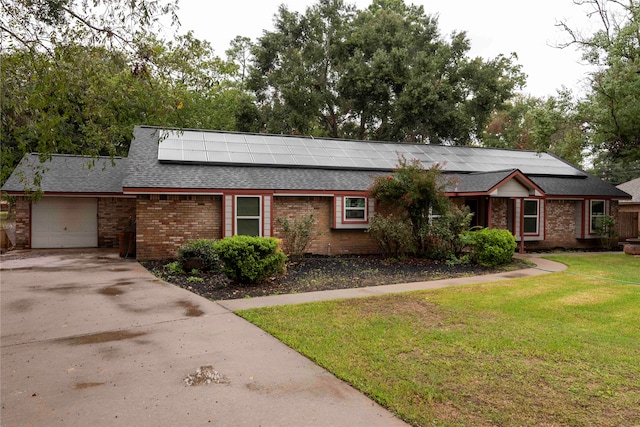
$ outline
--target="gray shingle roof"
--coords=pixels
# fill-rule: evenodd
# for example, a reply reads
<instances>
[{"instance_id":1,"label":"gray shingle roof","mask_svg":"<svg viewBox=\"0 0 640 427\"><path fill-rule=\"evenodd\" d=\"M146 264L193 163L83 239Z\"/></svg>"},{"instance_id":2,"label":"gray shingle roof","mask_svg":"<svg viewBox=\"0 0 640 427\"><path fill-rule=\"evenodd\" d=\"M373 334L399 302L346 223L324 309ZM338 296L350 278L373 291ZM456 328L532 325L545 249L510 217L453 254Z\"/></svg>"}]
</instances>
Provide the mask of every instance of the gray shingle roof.
<instances>
[{"instance_id":1,"label":"gray shingle roof","mask_svg":"<svg viewBox=\"0 0 640 427\"><path fill-rule=\"evenodd\" d=\"M146 127L136 127L129 154L128 172L123 187L128 188L196 189L208 190L213 189L224 190L233 189L329 191L364 191L372 184L374 176L386 174L382 172L355 170L336 170L287 167L243 166L204 164L161 163L157 160L158 142L157 129Z\"/></svg>"},{"instance_id":2,"label":"gray shingle roof","mask_svg":"<svg viewBox=\"0 0 640 427\"><path fill-rule=\"evenodd\" d=\"M243 189L305 191L366 191L376 176L389 174L383 171L332 169L293 167L272 167L257 165L229 165L171 162L167 163L158 161L158 136L161 130L151 127L136 127L129 155L128 173L124 181L124 187L131 189L162 189L169 191L172 189L213 190ZM454 174L458 182L457 192L484 192L494 187L516 169L520 170L547 194L561 196L629 197L625 193L591 175L577 169L574 176L538 176L527 174L525 170L537 170L537 166L533 165L539 157L535 155L522 155L522 164L513 165L500 171L483 172L468 174ZM473 147L444 147L447 149L454 148L458 154L468 151L474 155L499 156L509 150L486 150ZM555 159L566 167L571 165L559 159ZM438 148L441 152L443 147Z\"/></svg>"},{"instance_id":3,"label":"gray shingle roof","mask_svg":"<svg viewBox=\"0 0 640 427\"><path fill-rule=\"evenodd\" d=\"M628 194L618 189L614 186L592 175L588 175L584 178L580 179L575 179L567 177L546 177L530 176L529 178L544 191L547 196L585 196L621 198L629 198Z\"/></svg>"},{"instance_id":4,"label":"gray shingle roof","mask_svg":"<svg viewBox=\"0 0 640 427\"><path fill-rule=\"evenodd\" d=\"M43 168L42 190L46 192L73 193L133 193L149 191L167 192L189 190L194 191L255 190L312 192L357 191L366 191L377 176L386 175L390 171L378 170L281 166L185 163L179 162L159 162L158 157L158 139L160 128L141 126L134 128L134 137L127 159L117 158L102 158L62 155L54 155L50 161L41 162L36 154L26 155L2 189L11 192L23 192L26 183L32 183L35 172L34 166ZM575 169L575 173L558 176L538 175L530 172L539 170L539 166L529 164L537 162L537 156L515 154L506 157L513 159L521 158L522 162L501 170L467 173L445 169L455 180L456 186L449 186L448 191L462 193L486 192L493 188L518 169L549 196L570 197L590 196L595 197L630 198L627 193L558 159L553 160ZM485 150L472 147L437 147L439 154L443 149L456 148L450 153L455 158L481 156L501 156L507 150ZM547 154L543 163L547 165L550 160Z\"/></svg>"},{"instance_id":5,"label":"gray shingle roof","mask_svg":"<svg viewBox=\"0 0 640 427\"><path fill-rule=\"evenodd\" d=\"M624 201L630 203L640 203L640 178L636 178L636 179L623 183L617 186L618 189L623 191L631 195L633 199Z\"/></svg>"},{"instance_id":6,"label":"gray shingle roof","mask_svg":"<svg viewBox=\"0 0 640 427\"><path fill-rule=\"evenodd\" d=\"M448 191L462 193L466 193L487 192L497 185L514 172L517 170L515 169L508 170L482 173L460 174L452 175L450 181L446 189Z\"/></svg>"},{"instance_id":7,"label":"gray shingle roof","mask_svg":"<svg viewBox=\"0 0 640 427\"><path fill-rule=\"evenodd\" d=\"M122 184L124 176L126 159L116 157L112 160L108 157L94 157L53 154L50 160L41 161L40 157L36 154L26 154L1 189L8 192L24 192L26 188L34 188L34 179L37 173L42 175L41 188L43 192L76 193L122 193Z\"/></svg>"}]
</instances>

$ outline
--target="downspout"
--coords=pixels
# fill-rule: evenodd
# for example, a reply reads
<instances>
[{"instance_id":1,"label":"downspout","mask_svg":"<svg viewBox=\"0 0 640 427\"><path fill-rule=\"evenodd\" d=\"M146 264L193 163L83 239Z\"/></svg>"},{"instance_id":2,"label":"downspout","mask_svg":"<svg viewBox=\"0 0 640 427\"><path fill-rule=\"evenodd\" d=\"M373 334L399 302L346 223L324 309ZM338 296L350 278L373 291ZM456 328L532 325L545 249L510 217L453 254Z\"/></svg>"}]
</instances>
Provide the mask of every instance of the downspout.
<instances>
[{"instance_id":1,"label":"downspout","mask_svg":"<svg viewBox=\"0 0 640 427\"><path fill-rule=\"evenodd\" d=\"M520 223L520 244L519 251L520 255L525 253L524 244L524 198L520 198L520 213L519 217Z\"/></svg>"}]
</instances>

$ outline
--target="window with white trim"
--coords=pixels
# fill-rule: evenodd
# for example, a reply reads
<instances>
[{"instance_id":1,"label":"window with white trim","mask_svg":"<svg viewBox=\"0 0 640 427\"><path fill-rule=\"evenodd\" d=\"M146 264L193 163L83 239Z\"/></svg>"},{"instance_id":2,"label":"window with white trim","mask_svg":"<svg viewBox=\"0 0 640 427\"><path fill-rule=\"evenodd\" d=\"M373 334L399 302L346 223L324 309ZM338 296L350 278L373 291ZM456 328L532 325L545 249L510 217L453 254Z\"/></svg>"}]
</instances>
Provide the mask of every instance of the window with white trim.
<instances>
[{"instance_id":1,"label":"window with white trim","mask_svg":"<svg viewBox=\"0 0 640 427\"><path fill-rule=\"evenodd\" d=\"M365 197L344 197L344 218L343 218L345 222L352 221L366 221L367 218L366 213L367 209L366 208L367 205Z\"/></svg>"},{"instance_id":2,"label":"window with white trim","mask_svg":"<svg viewBox=\"0 0 640 427\"><path fill-rule=\"evenodd\" d=\"M591 233L597 233L598 229L602 228L602 220L605 215L605 200L590 200L590 227Z\"/></svg>"},{"instance_id":3,"label":"window with white trim","mask_svg":"<svg viewBox=\"0 0 640 427\"><path fill-rule=\"evenodd\" d=\"M261 236L262 232L261 227L262 220L261 215L261 196L237 196L236 199L235 226L235 234L238 235Z\"/></svg>"},{"instance_id":4,"label":"window with white trim","mask_svg":"<svg viewBox=\"0 0 640 427\"><path fill-rule=\"evenodd\" d=\"M524 200L523 214L524 220L523 219L524 226L523 230L525 234L538 234L539 214L539 200Z\"/></svg>"}]
</instances>

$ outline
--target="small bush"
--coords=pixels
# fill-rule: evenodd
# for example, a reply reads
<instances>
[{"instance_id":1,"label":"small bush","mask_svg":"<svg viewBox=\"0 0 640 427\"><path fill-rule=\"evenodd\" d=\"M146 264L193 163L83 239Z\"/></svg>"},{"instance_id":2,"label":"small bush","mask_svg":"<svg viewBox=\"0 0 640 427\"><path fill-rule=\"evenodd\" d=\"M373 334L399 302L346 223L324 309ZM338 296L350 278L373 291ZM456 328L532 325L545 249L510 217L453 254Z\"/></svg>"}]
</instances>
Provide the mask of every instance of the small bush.
<instances>
[{"instance_id":1,"label":"small bush","mask_svg":"<svg viewBox=\"0 0 640 427\"><path fill-rule=\"evenodd\" d=\"M396 215L383 216L376 213L372 219L368 231L381 249L383 256L388 257L401 258L410 253L414 253L416 249L416 240L413 234L411 224L406 220Z\"/></svg>"},{"instance_id":2,"label":"small bush","mask_svg":"<svg viewBox=\"0 0 640 427\"><path fill-rule=\"evenodd\" d=\"M286 255L279 249L279 240L272 238L245 236L236 236L220 240L215 243L215 249L222 264L222 270L229 279L244 283L260 283L271 277L283 275L285 270Z\"/></svg>"},{"instance_id":3,"label":"small bush","mask_svg":"<svg viewBox=\"0 0 640 427\"><path fill-rule=\"evenodd\" d=\"M289 255L293 258L302 258L313 237L313 233L314 219L313 214L299 218L296 218L292 221L286 218L277 218L277 222L281 226L285 248Z\"/></svg>"},{"instance_id":4,"label":"small bush","mask_svg":"<svg viewBox=\"0 0 640 427\"><path fill-rule=\"evenodd\" d=\"M517 245L514 237L509 230L483 228L485 229L464 233L463 241L469 244L473 247L472 257L473 261L485 267L493 267L509 263L513 257Z\"/></svg>"},{"instance_id":5,"label":"small bush","mask_svg":"<svg viewBox=\"0 0 640 427\"><path fill-rule=\"evenodd\" d=\"M193 240L181 246L177 251L178 259L182 267L186 271L190 271L195 268L204 271L218 271L220 267L220 262L215 249L215 241L206 239L196 239L198 240Z\"/></svg>"},{"instance_id":6,"label":"small bush","mask_svg":"<svg viewBox=\"0 0 640 427\"><path fill-rule=\"evenodd\" d=\"M597 226L595 228L595 233L599 235L601 244L604 249L611 249L615 240L615 238L619 236L619 234L616 229L616 222L615 218L609 215L605 215L598 218Z\"/></svg>"},{"instance_id":7,"label":"small bush","mask_svg":"<svg viewBox=\"0 0 640 427\"><path fill-rule=\"evenodd\" d=\"M165 269L172 274L184 274L185 272L181 265L179 261L174 261L164 265Z\"/></svg>"}]
</instances>

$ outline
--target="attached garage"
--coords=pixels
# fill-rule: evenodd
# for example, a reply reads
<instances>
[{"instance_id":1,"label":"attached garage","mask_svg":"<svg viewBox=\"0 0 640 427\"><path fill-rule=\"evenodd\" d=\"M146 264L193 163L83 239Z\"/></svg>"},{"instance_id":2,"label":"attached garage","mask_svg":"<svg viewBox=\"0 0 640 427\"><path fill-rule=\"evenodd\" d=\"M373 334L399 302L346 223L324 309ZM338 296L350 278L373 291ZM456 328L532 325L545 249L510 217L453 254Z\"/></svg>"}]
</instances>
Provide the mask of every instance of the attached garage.
<instances>
[{"instance_id":1,"label":"attached garage","mask_svg":"<svg viewBox=\"0 0 640 427\"><path fill-rule=\"evenodd\" d=\"M31 248L73 248L98 247L98 207L97 198L44 197L37 203L32 204L32 219Z\"/></svg>"}]
</instances>

